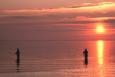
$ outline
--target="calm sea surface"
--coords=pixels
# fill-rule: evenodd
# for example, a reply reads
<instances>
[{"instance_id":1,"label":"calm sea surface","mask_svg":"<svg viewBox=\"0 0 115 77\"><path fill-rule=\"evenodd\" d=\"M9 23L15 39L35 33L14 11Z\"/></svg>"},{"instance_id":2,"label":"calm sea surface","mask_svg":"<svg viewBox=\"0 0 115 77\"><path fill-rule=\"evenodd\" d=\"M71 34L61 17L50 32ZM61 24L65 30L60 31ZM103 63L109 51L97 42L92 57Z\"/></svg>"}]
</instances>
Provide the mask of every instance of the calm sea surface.
<instances>
[{"instance_id":1,"label":"calm sea surface","mask_svg":"<svg viewBox=\"0 0 115 77\"><path fill-rule=\"evenodd\" d=\"M61 25L57 24L59 25L53 25L49 26L43 25L45 26L35 26L37 25L29 26L16 26L12 25L10 26L4 25L6 26L1 26L0 35L1 33L0 42L0 73L4 73L21 72L59 72L61 73L57 73L66 77L78 77L76 76L83 77L114 77L115 71L115 46L114 35L115 35L114 31L114 27L110 26L105 26L107 29L105 33L101 34L96 34L95 31L95 26L88 26L88 28L85 27L87 26L82 25L78 26L72 25L73 26L67 25ZM86 67L83 63L83 51L86 47L87 48L89 52L89 63ZM16 48L19 48L21 53L20 61L20 65L17 69L16 58Z\"/></svg>"}]
</instances>

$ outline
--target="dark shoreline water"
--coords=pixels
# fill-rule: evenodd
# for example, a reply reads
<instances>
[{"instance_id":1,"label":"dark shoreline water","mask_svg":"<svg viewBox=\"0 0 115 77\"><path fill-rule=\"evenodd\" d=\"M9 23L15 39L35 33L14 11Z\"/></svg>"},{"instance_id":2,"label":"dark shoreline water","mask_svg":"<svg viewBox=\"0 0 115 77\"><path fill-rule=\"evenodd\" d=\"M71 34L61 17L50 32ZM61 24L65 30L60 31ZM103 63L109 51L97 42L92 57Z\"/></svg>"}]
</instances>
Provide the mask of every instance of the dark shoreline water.
<instances>
[{"instance_id":1,"label":"dark shoreline water","mask_svg":"<svg viewBox=\"0 0 115 77\"><path fill-rule=\"evenodd\" d=\"M8 74L10 77L15 75L15 77L22 75L21 76L29 77L36 76L52 77L56 76L54 77L61 77L65 76L70 77L77 77L75 76L84 77L109 77L107 76L112 77L114 77L115 69L115 61L114 57L110 59L107 59L110 61L107 63L99 64L99 63L92 60L93 59L95 58L90 58L89 63L87 67L83 64L83 60L81 58L80 60L76 59L56 59L58 60L54 59L45 59L40 61L39 59L39 62L36 58L36 61L34 61L31 59L23 61L22 62L20 65L20 70L17 71L16 69L16 65L14 64L9 64L1 65L0 63L0 67L3 67L0 70L0 76L6 77Z\"/></svg>"}]
</instances>

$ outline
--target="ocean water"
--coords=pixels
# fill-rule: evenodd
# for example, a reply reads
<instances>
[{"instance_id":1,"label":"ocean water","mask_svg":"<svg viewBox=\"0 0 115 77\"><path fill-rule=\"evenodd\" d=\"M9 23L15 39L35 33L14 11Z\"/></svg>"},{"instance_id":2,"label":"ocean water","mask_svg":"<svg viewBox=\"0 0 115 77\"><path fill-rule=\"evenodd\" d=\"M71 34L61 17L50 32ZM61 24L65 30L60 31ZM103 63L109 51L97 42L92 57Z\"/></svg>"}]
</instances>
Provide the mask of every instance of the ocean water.
<instances>
[{"instance_id":1,"label":"ocean water","mask_svg":"<svg viewBox=\"0 0 115 77\"><path fill-rule=\"evenodd\" d=\"M2 53L0 60L0 71L1 73L5 73L24 72L51 72L55 74L57 71L59 75L60 74L69 75L69 77L74 76L86 77L84 76L93 77L99 77L103 76L106 77L108 76L113 77L115 72L115 66L114 51L114 47L115 41L104 41L100 40L98 41L1 41L1 43L3 47L1 47L1 55ZM89 63L86 67L83 62L83 53L82 53L85 47L87 47L89 52ZM21 54L19 70L17 70L16 60L16 56L15 54L17 45L20 49ZM103 56L98 56L101 54L103 54Z\"/></svg>"},{"instance_id":2,"label":"ocean water","mask_svg":"<svg viewBox=\"0 0 115 77\"><path fill-rule=\"evenodd\" d=\"M33 24L35 23L30 24L24 23L18 24L14 23L14 22L9 24L3 23L1 21L0 30L0 73L29 72L44 72L48 73L48 72L53 73L47 77L51 77L57 76L56 77L60 76L64 77L78 77L76 76L83 77L114 77L115 69L115 54L114 50L115 46L115 36L114 38L115 33L114 28L114 24L107 24L107 23L102 26L104 26L106 30L104 33L100 34L96 33L96 26L98 26L93 23L89 24ZM83 55L83 51L86 47L87 48L89 53L89 61L87 67L83 62L84 60ZM16 59L16 48L19 48L21 53L20 62L19 66L17 66Z\"/></svg>"}]
</instances>

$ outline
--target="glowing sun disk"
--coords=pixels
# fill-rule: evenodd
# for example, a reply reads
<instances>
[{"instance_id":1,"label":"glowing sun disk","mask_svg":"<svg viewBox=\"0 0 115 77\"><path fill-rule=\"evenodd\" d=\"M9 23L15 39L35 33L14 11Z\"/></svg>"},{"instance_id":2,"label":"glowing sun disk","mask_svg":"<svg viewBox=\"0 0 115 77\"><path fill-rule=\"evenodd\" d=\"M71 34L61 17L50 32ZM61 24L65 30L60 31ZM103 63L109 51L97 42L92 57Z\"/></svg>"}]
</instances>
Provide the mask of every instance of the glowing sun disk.
<instances>
[{"instance_id":1,"label":"glowing sun disk","mask_svg":"<svg viewBox=\"0 0 115 77\"><path fill-rule=\"evenodd\" d=\"M96 32L99 34L101 34L105 32L105 27L104 29L103 25L98 25L96 29Z\"/></svg>"}]
</instances>

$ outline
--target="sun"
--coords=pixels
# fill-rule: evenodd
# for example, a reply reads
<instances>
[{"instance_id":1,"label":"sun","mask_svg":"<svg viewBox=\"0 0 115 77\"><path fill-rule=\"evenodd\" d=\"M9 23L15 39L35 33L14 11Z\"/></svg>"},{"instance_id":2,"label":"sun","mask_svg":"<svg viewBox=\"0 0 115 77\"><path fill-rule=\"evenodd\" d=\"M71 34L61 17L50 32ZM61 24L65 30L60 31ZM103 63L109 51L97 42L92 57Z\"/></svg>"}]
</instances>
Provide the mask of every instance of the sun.
<instances>
[{"instance_id":1,"label":"sun","mask_svg":"<svg viewBox=\"0 0 115 77\"><path fill-rule=\"evenodd\" d=\"M105 32L105 30L104 25L100 24L98 24L96 28L96 33L100 34L104 34Z\"/></svg>"}]
</instances>

